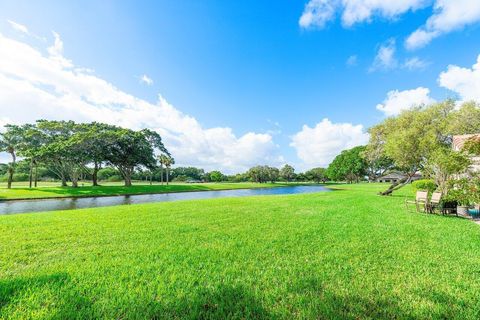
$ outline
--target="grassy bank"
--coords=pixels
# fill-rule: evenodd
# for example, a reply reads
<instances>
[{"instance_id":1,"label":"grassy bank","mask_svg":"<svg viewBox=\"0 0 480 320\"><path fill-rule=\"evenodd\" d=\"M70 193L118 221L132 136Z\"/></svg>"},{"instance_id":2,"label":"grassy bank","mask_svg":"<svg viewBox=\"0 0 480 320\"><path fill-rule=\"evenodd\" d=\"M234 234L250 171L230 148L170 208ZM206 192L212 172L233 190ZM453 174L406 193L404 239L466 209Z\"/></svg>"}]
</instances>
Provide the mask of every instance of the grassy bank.
<instances>
[{"instance_id":1,"label":"grassy bank","mask_svg":"<svg viewBox=\"0 0 480 320\"><path fill-rule=\"evenodd\" d=\"M9 216L0 216L0 318L107 318L135 319L156 318L197 318L220 319L228 318L285 319L325 318L354 319L364 318L409 319L443 318L454 319L478 319L480 310L480 228L472 222L460 219L406 212L403 207L403 195L380 197L374 193L385 186L371 185L342 186L342 191L313 194L176 202Z\"/></svg>"},{"instance_id":2,"label":"grassy bank","mask_svg":"<svg viewBox=\"0 0 480 320\"><path fill-rule=\"evenodd\" d=\"M176 183L167 185L155 184L151 185L143 183L138 183L130 187L126 187L119 183L105 183L98 187L86 186L81 186L77 188L67 187L59 187L57 183L35 188L28 188L28 184L20 183L15 185L11 190L0 186L0 201L4 200L25 199L51 198L58 197L83 197L96 196L145 194L152 193L168 193L177 192L200 191L255 188L266 188L286 186L292 184L278 183L273 184L269 183L262 184L254 183L209 183L187 184L180 184Z\"/></svg>"}]
</instances>

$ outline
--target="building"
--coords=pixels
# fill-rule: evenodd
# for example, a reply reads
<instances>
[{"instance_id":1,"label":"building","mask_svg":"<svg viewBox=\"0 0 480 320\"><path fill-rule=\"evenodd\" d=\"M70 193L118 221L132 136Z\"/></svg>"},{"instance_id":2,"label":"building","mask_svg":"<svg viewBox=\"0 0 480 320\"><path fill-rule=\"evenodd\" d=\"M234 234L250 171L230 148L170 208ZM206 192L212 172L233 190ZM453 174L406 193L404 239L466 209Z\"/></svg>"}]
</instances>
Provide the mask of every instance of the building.
<instances>
[{"instance_id":1,"label":"building","mask_svg":"<svg viewBox=\"0 0 480 320\"><path fill-rule=\"evenodd\" d=\"M453 136L452 147L454 151L458 151L458 152L462 150L466 141L472 138L475 138L480 139L480 134L469 134L467 135L457 135ZM475 156L471 158L472 160L472 164L469 169L470 172L480 172L480 156Z\"/></svg>"},{"instance_id":2,"label":"building","mask_svg":"<svg viewBox=\"0 0 480 320\"><path fill-rule=\"evenodd\" d=\"M395 183L405 178L406 176L405 174L398 172L391 172L387 174L380 177L376 179L376 182L389 183ZM415 174L412 178L411 181L415 181L420 179L423 177L419 174Z\"/></svg>"}]
</instances>

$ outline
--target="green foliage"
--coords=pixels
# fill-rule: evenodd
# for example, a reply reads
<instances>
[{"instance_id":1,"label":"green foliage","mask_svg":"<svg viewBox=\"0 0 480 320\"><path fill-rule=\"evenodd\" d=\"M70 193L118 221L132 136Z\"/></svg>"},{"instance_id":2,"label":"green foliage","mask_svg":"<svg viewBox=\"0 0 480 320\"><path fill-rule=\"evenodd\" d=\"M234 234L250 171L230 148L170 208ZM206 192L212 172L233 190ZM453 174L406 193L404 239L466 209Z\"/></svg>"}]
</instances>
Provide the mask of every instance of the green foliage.
<instances>
[{"instance_id":1,"label":"green foliage","mask_svg":"<svg viewBox=\"0 0 480 320\"><path fill-rule=\"evenodd\" d=\"M428 179L422 179L420 180L414 181L412 184L413 192L415 193L418 191L428 191L430 195L431 194L436 191L438 186L437 185L434 180Z\"/></svg>"},{"instance_id":2,"label":"green foliage","mask_svg":"<svg viewBox=\"0 0 480 320\"><path fill-rule=\"evenodd\" d=\"M280 173L280 177L286 181L289 182L295 178L295 169L291 166L287 164L286 164L281 168Z\"/></svg>"},{"instance_id":3,"label":"green foliage","mask_svg":"<svg viewBox=\"0 0 480 320\"><path fill-rule=\"evenodd\" d=\"M172 168L171 174L172 178L178 181L182 181L177 179L179 178L178 177L182 176L183 181L192 180L194 180L201 181L205 179L205 173L203 169L201 169L193 167L178 167L173 169Z\"/></svg>"},{"instance_id":4,"label":"green foliage","mask_svg":"<svg viewBox=\"0 0 480 320\"><path fill-rule=\"evenodd\" d=\"M480 204L480 178L476 177L477 178L465 178L453 180L449 181L450 187L446 198L450 201L457 201L460 205L467 206L475 204Z\"/></svg>"},{"instance_id":5,"label":"green foliage","mask_svg":"<svg viewBox=\"0 0 480 320\"><path fill-rule=\"evenodd\" d=\"M424 167L424 175L432 177L442 193L445 194L448 192L448 182L455 174L459 174L466 171L472 161L463 153L454 151L448 147L441 147L434 151L433 151Z\"/></svg>"},{"instance_id":6,"label":"green foliage","mask_svg":"<svg viewBox=\"0 0 480 320\"><path fill-rule=\"evenodd\" d=\"M471 138L466 141L463 149L464 149L468 154L476 156L480 156L480 136L476 136Z\"/></svg>"},{"instance_id":7,"label":"green foliage","mask_svg":"<svg viewBox=\"0 0 480 320\"><path fill-rule=\"evenodd\" d=\"M219 171L213 171L208 173L208 180L212 182L218 182L225 181L226 179L226 177Z\"/></svg>"},{"instance_id":8,"label":"green foliage","mask_svg":"<svg viewBox=\"0 0 480 320\"><path fill-rule=\"evenodd\" d=\"M308 171L305 172L302 178L304 177L304 179L309 181L313 181L317 183L323 182L324 183L328 180L327 173L327 169L319 167L308 170Z\"/></svg>"},{"instance_id":9,"label":"green foliage","mask_svg":"<svg viewBox=\"0 0 480 320\"><path fill-rule=\"evenodd\" d=\"M406 214L402 197L379 197L374 194L384 187L374 184L336 186L344 191L305 195L252 197L123 206L50 213L0 216L0 302L0 319L42 318L80 319L478 319L480 289L478 244L480 240L479 226L470 221L423 214Z\"/></svg>"},{"instance_id":10,"label":"green foliage","mask_svg":"<svg viewBox=\"0 0 480 320\"><path fill-rule=\"evenodd\" d=\"M251 181L259 183L265 183L269 181L273 183L274 182L278 180L280 175L280 170L277 168L272 167L265 165L263 166L257 166L250 168L247 174L250 177Z\"/></svg>"},{"instance_id":11,"label":"green foliage","mask_svg":"<svg viewBox=\"0 0 480 320\"><path fill-rule=\"evenodd\" d=\"M98 179L103 180L107 180L111 177L116 176L120 176L120 175L119 171L114 168L110 167L106 167L101 169L98 171Z\"/></svg>"},{"instance_id":12,"label":"green foliage","mask_svg":"<svg viewBox=\"0 0 480 320\"><path fill-rule=\"evenodd\" d=\"M342 151L340 155L336 156L335 158L329 166L327 170L327 175L331 180L336 181L358 182L366 175L367 171L367 163L362 155L366 148L365 146L358 146L351 149L346 150Z\"/></svg>"}]
</instances>

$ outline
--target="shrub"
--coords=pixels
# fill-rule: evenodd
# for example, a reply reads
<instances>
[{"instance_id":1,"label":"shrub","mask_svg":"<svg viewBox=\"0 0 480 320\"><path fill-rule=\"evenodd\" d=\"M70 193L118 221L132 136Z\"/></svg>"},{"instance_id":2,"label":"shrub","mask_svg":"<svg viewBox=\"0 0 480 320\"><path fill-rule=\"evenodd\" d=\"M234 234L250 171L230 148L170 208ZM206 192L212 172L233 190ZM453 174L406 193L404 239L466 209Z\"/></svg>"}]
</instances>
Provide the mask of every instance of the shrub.
<instances>
[{"instance_id":1,"label":"shrub","mask_svg":"<svg viewBox=\"0 0 480 320\"><path fill-rule=\"evenodd\" d=\"M115 175L108 177L106 180L106 181L111 182L118 182L123 180L123 178L119 175Z\"/></svg>"},{"instance_id":2,"label":"shrub","mask_svg":"<svg viewBox=\"0 0 480 320\"><path fill-rule=\"evenodd\" d=\"M429 192L429 194L433 193L437 188L437 186L433 180L427 179L421 179L423 180L418 180L413 182L412 184L414 191L415 192L420 190Z\"/></svg>"}]
</instances>

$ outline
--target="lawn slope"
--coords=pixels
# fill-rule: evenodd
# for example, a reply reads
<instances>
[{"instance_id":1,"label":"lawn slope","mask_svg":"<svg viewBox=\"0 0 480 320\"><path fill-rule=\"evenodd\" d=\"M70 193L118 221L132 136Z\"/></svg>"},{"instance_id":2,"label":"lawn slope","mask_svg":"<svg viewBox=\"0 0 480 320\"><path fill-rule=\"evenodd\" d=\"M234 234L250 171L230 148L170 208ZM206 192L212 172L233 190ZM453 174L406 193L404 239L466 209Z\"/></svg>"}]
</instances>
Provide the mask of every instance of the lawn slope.
<instances>
[{"instance_id":1,"label":"lawn slope","mask_svg":"<svg viewBox=\"0 0 480 320\"><path fill-rule=\"evenodd\" d=\"M480 227L466 220L406 212L403 207L403 196L381 197L374 195L383 186L373 185L341 186L342 190L328 193L176 202L9 216L0 216L0 318L77 318L134 319L157 318L222 319L226 318L287 319L357 319L361 318L414 319L437 318L478 319L480 315Z\"/></svg>"}]
</instances>

